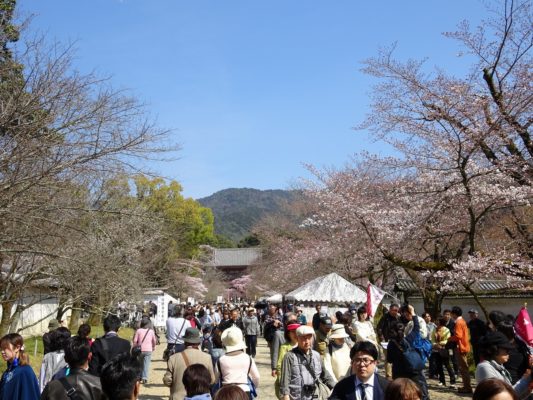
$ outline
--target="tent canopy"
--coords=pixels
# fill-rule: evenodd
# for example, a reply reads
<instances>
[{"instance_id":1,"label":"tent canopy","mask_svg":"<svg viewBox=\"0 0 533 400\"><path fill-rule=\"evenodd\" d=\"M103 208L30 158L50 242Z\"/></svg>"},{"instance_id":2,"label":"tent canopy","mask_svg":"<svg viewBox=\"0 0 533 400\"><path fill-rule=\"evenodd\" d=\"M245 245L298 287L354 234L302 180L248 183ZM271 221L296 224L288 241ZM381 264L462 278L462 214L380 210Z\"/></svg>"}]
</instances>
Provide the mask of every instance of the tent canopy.
<instances>
[{"instance_id":1,"label":"tent canopy","mask_svg":"<svg viewBox=\"0 0 533 400\"><path fill-rule=\"evenodd\" d=\"M272 303L282 303L283 299L283 298L282 294L277 293L267 298L266 301Z\"/></svg>"},{"instance_id":2,"label":"tent canopy","mask_svg":"<svg viewBox=\"0 0 533 400\"><path fill-rule=\"evenodd\" d=\"M361 289L357 286L351 283L336 273L331 273L325 276L319 277L292 291L286 295L286 299L293 299L297 301L324 302L335 302L358 303L362 303L366 302L366 292Z\"/></svg>"}]
</instances>

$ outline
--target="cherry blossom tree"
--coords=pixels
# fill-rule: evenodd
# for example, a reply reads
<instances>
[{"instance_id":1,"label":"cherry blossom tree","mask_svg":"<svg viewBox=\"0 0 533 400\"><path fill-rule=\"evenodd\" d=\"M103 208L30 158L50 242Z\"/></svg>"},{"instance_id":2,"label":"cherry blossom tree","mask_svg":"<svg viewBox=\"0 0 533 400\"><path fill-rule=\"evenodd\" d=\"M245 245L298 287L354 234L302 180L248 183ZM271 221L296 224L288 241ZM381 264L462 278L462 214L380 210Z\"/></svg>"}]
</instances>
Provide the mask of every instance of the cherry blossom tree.
<instances>
[{"instance_id":1,"label":"cherry blossom tree","mask_svg":"<svg viewBox=\"0 0 533 400\"><path fill-rule=\"evenodd\" d=\"M409 276L421 289L426 308L438 314L441 299L459 284L467 290L472 290L472 282L486 276L510 276L518 280L528 276L531 269L531 208L532 192L531 101L531 49L533 41L531 3L524 1L506 1L494 18L473 32L464 21L457 30L444 36L459 40L473 61L471 70L463 77L453 76L441 70L428 71L423 61L409 60L405 62L394 59L394 45L364 62L364 71L379 81L372 95L371 112L359 128L368 130L378 139L390 144L396 150L393 157L379 157L367 154L357 156L352 166L339 170L311 170L316 178L306 184L305 194L314 207L300 225L270 241L271 260L291 282L294 275L306 277L312 269L334 269L353 279L360 277L392 283L398 275Z\"/></svg>"},{"instance_id":2,"label":"cherry blossom tree","mask_svg":"<svg viewBox=\"0 0 533 400\"><path fill-rule=\"evenodd\" d=\"M232 280L229 285L229 289L237 295L237 297L246 297L247 291L248 290L251 283L252 283L252 279L251 275L244 275L240 277Z\"/></svg>"}]
</instances>

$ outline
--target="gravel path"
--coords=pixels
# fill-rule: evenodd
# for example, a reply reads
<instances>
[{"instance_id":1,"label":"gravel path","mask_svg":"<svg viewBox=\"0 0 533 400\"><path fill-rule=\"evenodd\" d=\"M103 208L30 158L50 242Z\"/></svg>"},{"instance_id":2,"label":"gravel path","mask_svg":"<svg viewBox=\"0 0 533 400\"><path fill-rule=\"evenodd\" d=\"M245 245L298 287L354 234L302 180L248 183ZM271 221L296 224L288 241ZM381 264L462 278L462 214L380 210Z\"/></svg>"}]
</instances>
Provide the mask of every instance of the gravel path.
<instances>
[{"instance_id":1,"label":"gravel path","mask_svg":"<svg viewBox=\"0 0 533 400\"><path fill-rule=\"evenodd\" d=\"M162 380L164 374L166 370L166 363L162 359L162 353L167 343L163 343L157 347L152 356L151 370L148 383L141 388L140 400L169 400L169 388L163 385ZM274 383L275 379L270 375L270 367L269 350L264 339L258 338L258 344L256 361L261 377L260 384L258 388L258 399L263 400L276 400L274 392ZM472 396L466 395L459 395L450 389L437 386L437 380L429 380L430 388L430 394L431 400L464 399L468 399Z\"/></svg>"}]
</instances>

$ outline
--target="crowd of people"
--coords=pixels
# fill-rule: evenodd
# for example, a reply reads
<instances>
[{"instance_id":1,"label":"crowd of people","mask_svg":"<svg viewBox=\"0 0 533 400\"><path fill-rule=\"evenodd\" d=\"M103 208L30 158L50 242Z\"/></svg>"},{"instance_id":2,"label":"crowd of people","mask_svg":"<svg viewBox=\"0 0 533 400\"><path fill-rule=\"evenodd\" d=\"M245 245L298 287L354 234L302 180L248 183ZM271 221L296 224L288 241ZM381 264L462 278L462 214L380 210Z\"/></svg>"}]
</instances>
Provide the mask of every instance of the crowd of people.
<instances>
[{"instance_id":1,"label":"crowd of people","mask_svg":"<svg viewBox=\"0 0 533 400\"><path fill-rule=\"evenodd\" d=\"M479 318L476 309L469 310L469 321L464 320L462 309L457 306L443 312L434 323L430 314L426 312L418 316L412 306L391 304L375 324L368 317L365 307L350 306L347 311L328 315L327 308L318 305L309 326L302 309L289 305L283 308L272 305L265 307L218 305L189 306L176 304L170 307L165 332L167 342L164 356L168 365L162 381L169 389L169 400L250 399L256 398L261 376L255 361L258 337L262 336L268 344L272 377L276 377L273 389L278 399L383 400L405 399L420 400L429 399L428 380L437 379L440 386L447 386L447 374L450 393L472 394L474 399L526 399L533 390L531 375L533 358L527 345L515 336L514 317L498 311L489 312L487 324ZM160 340L151 319L157 311L150 306L150 313L142 316L131 342L118 336L122 321L118 316L108 315L103 322L105 334L97 339L90 339L90 325L82 324L75 336L53 319L50 323L49 331L43 335L44 355L38 380L29 364L23 340L19 334L11 333L0 339L0 345L7 368L0 381L0 400L128 400L137 398L142 384L148 381L152 354ZM470 367L475 367L476 388L474 392L470 377Z\"/></svg>"}]
</instances>

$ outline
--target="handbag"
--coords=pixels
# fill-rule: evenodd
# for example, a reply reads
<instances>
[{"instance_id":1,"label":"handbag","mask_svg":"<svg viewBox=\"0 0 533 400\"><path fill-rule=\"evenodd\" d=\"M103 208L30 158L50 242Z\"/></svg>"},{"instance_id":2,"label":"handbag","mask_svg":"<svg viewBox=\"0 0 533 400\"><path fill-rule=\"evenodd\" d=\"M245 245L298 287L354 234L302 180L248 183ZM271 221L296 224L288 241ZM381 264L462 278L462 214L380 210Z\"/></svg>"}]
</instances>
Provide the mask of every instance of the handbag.
<instances>
[{"instance_id":1,"label":"handbag","mask_svg":"<svg viewBox=\"0 0 533 400\"><path fill-rule=\"evenodd\" d=\"M147 329L147 330L142 340L140 345L136 346L133 347L131 351L132 356L136 357L140 357L140 356L142 352L141 347L143 343L146 338L147 334L149 333L150 329Z\"/></svg>"},{"instance_id":2,"label":"handbag","mask_svg":"<svg viewBox=\"0 0 533 400\"><path fill-rule=\"evenodd\" d=\"M318 400L327 400L330 396L331 390L328 388L326 384L321 381L319 378L316 382L317 389L315 392L318 396Z\"/></svg>"},{"instance_id":3,"label":"handbag","mask_svg":"<svg viewBox=\"0 0 533 400\"><path fill-rule=\"evenodd\" d=\"M407 340L402 341L407 345L405 349L395 340L391 340L400 350L403 355L405 362L405 366L407 371L412 374L415 374L423 370L425 364L423 360L422 356L419 351L411 346Z\"/></svg>"}]
</instances>

